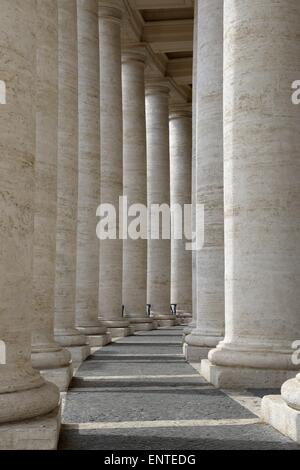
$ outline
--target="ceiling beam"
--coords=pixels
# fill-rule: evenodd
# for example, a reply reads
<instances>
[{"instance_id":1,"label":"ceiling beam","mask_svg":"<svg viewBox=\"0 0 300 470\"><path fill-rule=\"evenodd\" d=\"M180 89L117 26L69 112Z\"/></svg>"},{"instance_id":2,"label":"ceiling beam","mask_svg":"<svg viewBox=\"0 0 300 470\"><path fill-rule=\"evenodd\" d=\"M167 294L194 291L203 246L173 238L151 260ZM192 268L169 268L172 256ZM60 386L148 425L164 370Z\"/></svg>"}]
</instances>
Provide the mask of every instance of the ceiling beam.
<instances>
[{"instance_id":1,"label":"ceiling beam","mask_svg":"<svg viewBox=\"0 0 300 470\"><path fill-rule=\"evenodd\" d=\"M177 83L184 85L189 85L192 83L193 71L193 58L192 57L188 58L173 59L168 62L167 70L167 74L175 79Z\"/></svg>"},{"instance_id":2,"label":"ceiling beam","mask_svg":"<svg viewBox=\"0 0 300 470\"><path fill-rule=\"evenodd\" d=\"M164 21L146 22L143 31L143 41L150 43L154 51L162 53L193 51L193 20L174 20L172 21Z\"/></svg>"}]
</instances>

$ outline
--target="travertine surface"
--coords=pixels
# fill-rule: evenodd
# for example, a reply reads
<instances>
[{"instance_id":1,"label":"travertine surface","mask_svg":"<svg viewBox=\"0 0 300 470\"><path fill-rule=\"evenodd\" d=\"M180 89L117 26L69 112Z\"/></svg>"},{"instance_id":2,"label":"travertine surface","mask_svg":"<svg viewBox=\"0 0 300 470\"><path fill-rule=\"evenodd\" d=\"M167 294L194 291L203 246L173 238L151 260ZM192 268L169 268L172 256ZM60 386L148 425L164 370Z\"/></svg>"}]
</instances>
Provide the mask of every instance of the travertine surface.
<instances>
[{"instance_id":1,"label":"travertine surface","mask_svg":"<svg viewBox=\"0 0 300 470\"><path fill-rule=\"evenodd\" d=\"M196 258L197 280L197 327L186 340L189 348L200 348L194 352L200 359L207 354L207 348L216 346L224 334L224 251L223 176L223 0L198 0L198 40L197 63L197 114L196 118L197 148L196 152L197 168L197 192L196 203L204 205L204 245L197 253Z\"/></svg>"},{"instance_id":2,"label":"travertine surface","mask_svg":"<svg viewBox=\"0 0 300 470\"><path fill-rule=\"evenodd\" d=\"M93 347L98 342L100 346L109 340L106 334L106 328L98 319L99 264L99 241L96 234L96 227L97 223L96 214L97 208L100 202L100 119L99 74L99 39L98 16L98 0L77 0L78 53L78 126L79 132L78 137L79 141L78 152L78 186L77 241L76 299L76 325L80 331L88 335L93 335Z\"/></svg>"},{"instance_id":3,"label":"travertine surface","mask_svg":"<svg viewBox=\"0 0 300 470\"><path fill-rule=\"evenodd\" d=\"M288 380L282 385L281 392L281 396L277 395L265 396L262 402L261 408L262 416L265 422L271 425L285 435L288 436L300 444L300 374L298 374L296 378Z\"/></svg>"},{"instance_id":4,"label":"travertine surface","mask_svg":"<svg viewBox=\"0 0 300 470\"><path fill-rule=\"evenodd\" d=\"M291 83L299 76L300 64L299 20L300 16L300 6L298 1L237 1L229 0L225 2L224 119L225 144L224 155L226 269L225 274L226 306L226 333L224 342L209 355L210 362L222 369L230 369L236 384L242 371L248 370L249 381L253 381L258 370L265 369L270 371L269 387L280 387L284 371L287 379L299 366L292 364L292 342L300 337L300 318L299 314L300 296L299 284L300 278L300 199L299 130L300 118L299 109L291 103ZM222 370L219 375L222 384Z\"/></svg>"},{"instance_id":5,"label":"travertine surface","mask_svg":"<svg viewBox=\"0 0 300 470\"><path fill-rule=\"evenodd\" d=\"M36 141L34 239L33 267L34 303L31 322L32 330L32 362L34 367L43 371L43 375L49 379L55 377L55 382L61 390L66 390L72 375L71 354L54 341L54 304L55 270L57 198L57 144L58 122L58 17L57 2L52 0L37 0L37 58L36 97Z\"/></svg>"},{"instance_id":6,"label":"travertine surface","mask_svg":"<svg viewBox=\"0 0 300 470\"><path fill-rule=\"evenodd\" d=\"M283 384L281 391L281 397L274 396L265 397L262 404L262 414L266 422L272 425L283 433L300 443L300 373L296 378L289 380ZM295 256L299 256L299 204L297 208L297 197L299 202L299 186L296 181L299 180L299 162L297 165L297 159L299 159L299 132L299 109L292 109L290 104L288 116L291 120L294 115L293 124L290 129L289 142L292 138L293 143L290 149L290 171L286 177L286 185L291 180L294 199L293 200L294 215L291 211L290 220L293 224L290 228L290 233L289 235L292 242L292 230L294 230L295 236L295 240L291 247L291 258L292 256L293 248L296 247ZM300 41L297 32L297 25L300 19L300 6L297 1L293 1L288 5L291 9L287 16L285 7L282 19L282 25L290 31L289 36L290 40L293 45L293 52L289 51L288 58L284 58L291 64L294 71L291 81L295 79L299 79L299 72L300 68L299 57ZM283 300L291 303L289 307L291 326L292 328L295 321L297 331L299 332L299 321L297 318L297 304L299 310L299 297L291 299L287 298ZM294 264L293 275L291 282L291 287L293 281L297 283L295 287L294 295L299 292L299 268L298 264L291 263L291 268ZM287 296L291 295L289 290ZM285 103L288 103L286 96ZM279 15L277 21L280 21ZM288 53L283 51L282 54Z\"/></svg>"},{"instance_id":7,"label":"travertine surface","mask_svg":"<svg viewBox=\"0 0 300 470\"><path fill-rule=\"evenodd\" d=\"M170 115L170 196L171 206L178 205L182 211L182 220L184 220L184 206L191 203L191 188L192 178L191 174L192 166L192 115L191 111L172 108ZM191 240L186 240L184 230L182 240L172 239L171 244L171 304L177 304L177 312L188 313L192 314L192 252L186 249L186 245Z\"/></svg>"},{"instance_id":8,"label":"travertine surface","mask_svg":"<svg viewBox=\"0 0 300 470\"><path fill-rule=\"evenodd\" d=\"M121 36L122 2L108 2L104 0L99 0L99 30L100 52L100 123L101 145L100 200L101 204L111 204L115 207L117 215L117 232L119 228L118 218L119 198L123 192L123 176L122 153L123 149L122 106L121 61ZM117 240L100 240L100 247L99 309L100 317L109 328L124 328L124 335L128 334L129 321L122 319L122 258L123 254L122 243L117 234Z\"/></svg>"},{"instance_id":9,"label":"travertine surface","mask_svg":"<svg viewBox=\"0 0 300 470\"><path fill-rule=\"evenodd\" d=\"M77 208L78 188L78 83L77 38L77 19L76 2L72 0L58 0L59 38L59 102L58 125L58 153L57 204L56 267L55 312L55 333L57 341L64 346L71 347L82 347L86 349L86 338L75 329L76 261Z\"/></svg>"},{"instance_id":10,"label":"travertine surface","mask_svg":"<svg viewBox=\"0 0 300 470\"><path fill-rule=\"evenodd\" d=\"M289 437L300 444L300 412L288 406L284 399L279 395L272 395L268 396L265 396L262 401L262 417L265 422L272 426L276 429L282 434Z\"/></svg>"},{"instance_id":11,"label":"travertine surface","mask_svg":"<svg viewBox=\"0 0 300 470\"><path fill-rule=\"evenodd\" d=\"M152 204L165 204L170 205L170 170L169 147L169 88L164 85L148 85L146 88L146 120L147 142L147 169L148 191L148 208L150 209ZM160 326L164 320L172 324L173 320L170 311L171 244L170 239L164 240L153 240L149 239L148 244L147 292L147 303L151 305L151 309L153 316L161 319Z\"/></svg>"},{"instance_id":12,"label":"travertine surface","mask_svg":"<svg viewBox=\"0 0 300 470\"><path fill-rule=\"evenodd\" d=\"M30 323L33 304L32 268L33 254L34 202L35 123L35 80L36 52L35 33L36 5L34 0L17 0L13 3L9 0L2 0L0 20L0 61L1 79L6 82L7 94L7 104L0 106L0 239L0 278L1 318L0 339L5 345L5 359L0 366L1 381L0 386L0 423L9 423L43 415L55 409L59 402L59 392L55 385L44 382L39 373L32 368L30 360L31 352L31 327Z\"/></svg>"},{"instance_id":13,"label":"travertine surface","mask_svg":"<svg viewBox=\"0 0 300 470\"><path fill-rule=\"evenodd\" d=\"M298 420L300 419L300 374L298 374L296 378L288 381L283 384L281 391L282 396L288 406L298 411L299 415Z\"/></svg>"},{"instance_id":14,"label":"travertine surface","mask_svg":"<svg viewBox=\"0 0 300 470\"><path fill-rule=\"evenodd\" d=\"M192 180L191 184L192 190L192 232L196 234L196 185L197 181L196 174L197 133L197 111L198 107L197 100L197 63L198 35L198 0L195 0L194 7L194 29L193 52L193 76L192 119ZM193 250L192 255L192 321L183 331L183 343L187 335L189 335L196 326L197 318L197 277L196 260L197 254L196 250Z\"/></svg>"},{"instance_id":15,"label":"travertine surface","mask_svg":"<svg viewBox=\"0 0 300 470\"><path fill-rule=\"evenodd\" d=\"M281 396L265 396L262 402L262 416L265 422L270 424L284 434L290 437L297 442L300 443L300 374L298 374L296 378L289 380L283 384L281 391Z\"/></svg>"},{"instance_id":16,"label":"travertine surface","mask_svg":"<svg viewBox=\"0 0 300 470\"><path fill-rule=\"evenodd\" d=\"M196 189L197 179L196 165L197 151L197 112L198 108L197 93L197 82L198 46L198 0L196 0L194 7L194 31L193 54L193 89L192 112L192 184L192 201L193 209L192 228L192 232L196 234L196 209L197 193ZM192 303L193 301L192 310L192 325L196 327L197 317L197 272L196 265L197 255L196 250L193 250L192 255Z\"/></svg>"},{"instance_id":17,"label":"travertine surface","mask_svg":"<svg viewBox=\"0 0 300 470\"><path fill-rule=\"evenodd\" d=\"M123 194L127 197L128 207L137 204L147 205L147 170L146 137L145 98L145 56L142 50L124 50L122 57L123 120L123 175L124 189ZM146 317L147 264L147 238L134 240L128 237L123 243L123 302L127 316L131 325L137 329L152 329L152 320ZM129 218L129 224L140 214L138 213L134 216Z\"/></svg>"},{"instance_id":18,"label":"travertine surface","mask_svg":"<svg viewBox=\"0 0 300 470\"><path fill-rule=\"evenodd\" d=\"M46 415L32 419L10 424L9 425L5 424L0 425L0 450L20 450L18 451L44 450L51 451L56 450L59 438L61 425L61 413L60 408L57 408L53 411Z\"/></svg>"}]
</instances>

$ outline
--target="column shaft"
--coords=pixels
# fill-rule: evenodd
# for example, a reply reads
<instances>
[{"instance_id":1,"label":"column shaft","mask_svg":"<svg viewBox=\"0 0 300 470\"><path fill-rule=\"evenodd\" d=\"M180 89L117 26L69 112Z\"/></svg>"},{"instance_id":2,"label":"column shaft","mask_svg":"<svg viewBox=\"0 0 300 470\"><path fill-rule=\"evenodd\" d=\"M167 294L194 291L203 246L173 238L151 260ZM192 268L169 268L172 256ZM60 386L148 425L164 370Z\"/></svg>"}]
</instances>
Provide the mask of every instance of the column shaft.
<instances>
[{"instance_id":1,"label":"column shaft","mask_svg":"<svg viewBox=\"0 0 300 470\"><path fill-rule=\"evenodd\" d=\"M295 1L240 1L226 0L225 4L224 117L224 136L225 232L226 252L225 275L226 303L226 332L224 341L210 355L203 371L208 379L219 386L251 386L276 389L287 378L292 377L298 368L292 361L292 342L300 337L300 318L299 314L300 296L300 216L299 111L291 102L291 82L298 77L300 66L300 49L299 30L300 4Z\"/></svg>"},{"instance_id":2,"label":"column shaft","mask_svg":"<svg viewBox=\"0 0 300 470\"><path fill-rule=\"evenodd\" d=\"M77 245L76 296L76 325L78 330L86 335L91 346L102 346L110 342L106 327L98 320L99 262L99 241L96 234L97 221L96 216L97 208L100 202L100 113L99 80L99 39L98 16L98 0L77 0L78 54L78 180Z\"/></svg>"},{"instance_id":3,"label":"column shaft","mask_svg":"<svg viewBox=\"0 0 300 470\"><path fill-rule=\"evenodd\" d=\"M34 290L34 303L32 319L32 363L35 368L39 369L44 377L54 382L63 391L67 390L72 375L71 354L54 341L54 305L55 271L57 197L57 144L58 122L58 17L57 2L52 0L37 0L37 66L36 89L36 149L35 172L35 203L34 226L33 276Z\"/></svg>"},{"instance_id":4,"label":"column shaft","mask_svg":"<svg viewBox=\"0 0 300 470\"><path fill-rule=\"evenodd\" d=\"M31 319L33 300L32 269L33 253L34 207L35 122L35 90L36 48L35 36L36 32L36 2L32 0L25 2L21 0L2 0L0 20L0 46L1 50L0 61L1 78L6 84L6 104L0 105L0 133L1 137L0 172L1 195L0 202L0 294L1 300L0 333L1 346L0 365L1 382L0 387L0 423L9 423L42 416L57 408L59 401L59 392L56 386L44 381L39 372L34 370L31 365ZM1 429L0 449L5 449L10 444L11 448L16 445L8 425ZM23 442L30 446L30 438L23 429Z\"/></svg>"},{"instance_id":5,"label":"column shaft","mask_svg":"<svg viewBox=\"0 0 300 470\"><path fill-rule=\"evenodd\" d=\"M149 85L146 89L146 118L147 140L147 169L148 191L148 208L150 212L154 205L165 205L170 206L170 170L169 147L169 90L167 86L157 85ZM170 312L170 296L171 244L170 239L162 239L162 232L160 224L159 239L154 239L149 235L154 223L154 218L151 219L148 229L149 234L148 247L147 290L148 304L151 304L151 311L153 316L157 321L159 326L170 326L174 325L174 320Z\"/></svg>"},{"instance_id":6,"label":"column shaft","mask_svg":"<svg viewBox=\"0 0 300 470\"><path fill-rule=\"evenodd\" d=\"M192 161L192 113L187 110L182 110L174 108L170 114L170 184L171 206L174 210L175 224L177 207L181 210L180 219L181 217L182 239L178 239L173 236L171 243L171 304L177 304L177 315L180 322L184 324L191 320L192 314L192 251L188 250L186 245L191 242L186 237L185 231L188 223L185 205L191 205Z\"/></svg>"},{"instance_id":7,"label":"column shaft","mask_svg":"<svg viewBox=\"0 0 300 470\"><path fill-rule=\"evenodd\" d=\"M76 268L77 199L78 195L78 82L77 39L77 21L76 2L72 0L58 0L59 36L59 102L58 125L58 151L57 208L56 262L55 309L55 337L60 344L69 348L74 362L79 363L87 357L89 350L86 337L82 335L75 328Z\"/></svg>"},{"instance_id":8,"label":"column shaft","mask_svg":"<svg viewBox=\"0 0 300 470\"><path fill-rule=\"evenodd\" d=\"M119 237L119 198L123 193L123 177L122 162L123 154L122 103L121 62L121 36L122 2L116 1L99 0L99 7L100 70L100 121L101 143L101 171L100 198L101 204L110 204L116 210L116 239L106 239L100 241L100 259L99 304L100 318L114 336L127 336L129 332L129 321L122 318L122 241Z\"/></svg>"},{"instance_id":9,"label":"column shaft","mask_svg":"<svg viewBox=\"0 0 300 470\"><path fill-rule=\"evenodd\" d=\"M196 164L197 142L197 138L196 134L197 128L197 68L198 59L197 61L198 39L198 0L195 0L194 5L194 26L193 49L193 84L192 115L192 187L192 233L196 234L196 198L197 194L196 189ZM196 326L197 318L197 287L196 250L192 250L192 322L184 329L183 336L184 343L187 335L189 335Z\"/></svg>"},{"instance_id":10,"label":"column shaft","mask_svg":"<svg viewBox=\"0 0 300 470\"><path fill-rule=\"evenodd\" d=\"M124 192L129 208L136 204L147 206L147 167L146 144L145 91L145 55L140 51L128 50L123 53L122 58L123 115L123 172ZM129 232L128 239L123 241L123 299L126 315L130 321L131 328L137 330L149 330L153 328L151 319L146 317L147 267L147 238L131 239ZM139 212L129 217L129 229L131 222L139 216Z\"/></svg>"},{"instance_id":11,"label":"column shaft","mask_svg":"<svg viewBox=\"0 0 300 470\"><path fill-rule=\"evenodd\" d=\"M203 230L204 240L203 247L197 251L196 258L197 282L197 327L186 340L186 357L191 360L200 360L207 357L210 348L215 347L224 335L224 219L223 196L223 0L198 0L198 32L197 73L197 131L196 180L197 191L196 202L204 208L204 221L197 220L196 230Z\"/></svg>"}]
</instances>

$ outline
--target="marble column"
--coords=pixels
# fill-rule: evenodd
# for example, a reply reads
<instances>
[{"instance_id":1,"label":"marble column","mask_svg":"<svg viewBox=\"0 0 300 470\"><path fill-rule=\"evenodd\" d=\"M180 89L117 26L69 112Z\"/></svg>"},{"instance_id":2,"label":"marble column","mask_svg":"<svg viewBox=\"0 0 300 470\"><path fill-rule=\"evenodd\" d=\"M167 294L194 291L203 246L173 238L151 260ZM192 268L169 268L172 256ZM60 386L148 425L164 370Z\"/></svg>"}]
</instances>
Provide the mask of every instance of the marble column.
<instances>
[{"instance_id":1,"label":"marble column","mask_svg":"<svg viewBox=\"0 0 300 470\"><path fill-rule=\"evenodd\" d=\"M287 379L293 377L299 368L292 360L292 343L300 338L300 318L299 314L300 296L300 170L299 159L300 137L299 129L300 119L299 109L291 102L291 84L300 74L300 45L299 32L300 6L297 0L286 2L282 0L247 1L225 0L224 30L224 137L225 233L225 275L226 325L225 340L209 353L209 360L203 364L202 372L209 381L220 387L248 387L277 388Z\"/></svg>"},{"instance_id":2,"label":"marble column","mask_svg":"<svg viewBox=\"0 0 300 470\"><path fill-rule=\"evenodd\" d=\"M186 339L185 355L188 360L197 361L207 357L209 350L217 345L224 335L224 217L223 194L223 0L198 0L198 14L197 91L197 122L196 189L197 193L196 200L197 204L202 205L204 210L204 220L197 220L196 230L203 230L203 247L196 252L197 288L197 326Z\"/></svg>"},{"instance_id":3,"label":"marble column","mask_svg":"<svg viewBox=\"0 0 300 470\"><path fill-rule=\"evenodd\" d=\"M116 210L116 239L106 239L100 240L99 298L99 313L101 319L113 336L127 336L129 332L129 321L122 317L122 269L123 259L122 240L119 236L119 199L123 193L123 169L122 165L123 151L122 104L121 59L121 25L123 13L123 3L119 0L99 0L99 29L100 51L100 124L101 146L100 195L100 204L111 204Z\"/></svg>"},{"instance_id":4,"label":"marble column","mask_svg":"<svg viewBox=\"0 0 300 470\"><path fill-rule=\"evenodd\" d=\"M61 391L66 391L73 374L71 362L71 354L54 341L54 302L55 272L57 197L57 144L58 122L58 17L57 2L52 0L37 0L37 66L36 89L36 149L35 172L35 203L34 226L33 276L34 294L34 302L32 320L32 363L35 368L40 370L42 375L48 380L53 381Z\"/></svg>"},{"instance_id":5,"label":"marble column","mask_svg":"<svg viewBox=\"0 0 300 470\"><path fill-rule=\"evenodd\" d=\"M280 179L285 178L286 186L286 191L290 190L289 207L290 214L287 214L287 222L292 223L288 229L290 242L286 249L290 249L291 256L295 256L295 265L292 261L286 275L290 275L290 289L285 294L285 306L284 311L287 321L291 321L289 313L294 312L294 325L298 334L296 346L298 349L294 349L294 362L300 369L299 360L299 296L296 297L299 287L300 281L299 268L296 260L299 256L299 203L300 199L299 188L299 162L297 165L297 158L299 161L299 135L298 131L300 122L299 106L291 105L289 98L289 83L299 79L300 73L299 53L300 49L300 42L296 32L300 17L300 5L295 0L287 4L280 3L276 21L281 25L282 37L285 31L288 31L288 41L280 56L282 67L280 88L285 100L279 102L285 105L286 122L284 128L287 135L284 143L288 151L287 159L288 171L286 175L281 174ZM289 437L300 443L300 373L294 378L286 381L281 388L281 395L264 397L262 403L262 416L264 420ZM285 72L288 62L293 67L289 73ZM294 242L292 242L292 230L294 230ZM283 41L281 35L276 40ZM298 309L298 322L297 319L297 307Z\"/></svg>"},{"instance_id":6,"label":"marble column","mask_svg":"<svg viewBox=\"0 0 300 470\"><path fill-rule=\"evenodd\" d=\"M122 79L123 101L123 173L124 195L127 199L128 208L136 204L147 206L147 169L145 103L145 63L146 57L142 50L125 50L122 55ZM123 299L126 315L130 322L130 327L135 331L153 329L153 321L146 314L147 292L147 236L140 235L140 239L128 239L123 241ZM136 213L127 220L129 224L141 214Z\"/></svg>"},{"instance_id":7,"label":"marble column","mask_svg":"<svg viewBox=\"0 0 300 470\"><path fill-rule=\"evenodd\" d=\"M267 423L271 425L282 433L300 444L300 373L296 377L296 378L286 381L281 388L281 395L275 395L265 396L262 401L262 410L261 408L262 419Z\"/></svg>"},{"instance_id":8,"label":"marble column","mask_svg":"<svg viewBox=\"0 0 300 470\"><path fill-rule=\"evenodd\" d=\"M58 124L58 163L57 196L56 267L55 292L55 337L59 344L68 348L71 353L74 364L78 365L89 355L90 349L87 343L87 338L75 328L76 290L77 209L78 187L78 71L77 48L77 19L76 2L72 0L58 0L59 38L59 101Z\"/></svg>"},{"instance_id":9,"label":"marble column","mask_svg":"<svg viewBox=\"0 0 300 470\"><path fill-rule=\"evenodd\" d=\"M1 299L0 332L1 349L0 360L0 449L16 450L21 448L38 449L55 448L58 435L59 406L59 390L55 385L44 381L39 372L33 369L31 363L31 321L33 302L33 287L32 276L34 233L34 179L36 119L35 115L36 25L36 0L14 0L2 0L0 20L0 62L1 78L6 84L6 104L0 105L0 129L1 141L0 164L0 184L1 188L0 209L0 295ZM39 440L40 429L46 424L47 420L52 430L52 439L46 430L47 443ZM26 425L23 421L29 419Z\"/></svg>"},{"instance_id":10,"label":"marble column","mask_svg":"<svg viewBox=\"0 0 300 470\"><path fill-rule=\"evenodd\" d=\"M192 320L192 251L188 250L186 245L191 241L187 239L185 231L189 222L186 216L186 212L185 205L191 205L192 163L192 113L189 107L182 107L180 106L171 108L169 120L170 134L170 195L171 207L179 207L181 210L181 215L182 239L177 239L176 234L172 237L171 244L171 303L177 305L177 318L180 324L186 324ZM191 232L191 225L188 230Z\"/></svg>"},{"instance_id":11,"label":"marble column","mask_svg":"<svg viewBox=\"0 0 300 470\"><path fill-rule=\"evenodd\" d=\"M77 0L78 54L78 182L77 247L76 296L76 326L79 331L87 336L90 346L95 347L103 346L110 342L110 337L105 326L98 320L99 263L99 241L96 234L97 221L96 216L97 208L100 202L100 108L99 85L99 39L98 16L98 0Z\"/></svg>"},{"instance_id":12,"label":"marble column","mask_svg":"<svg viewBox=\"0 0 300 470\"><path fill-rule=\"evenodd\" d=\"M198 39L198 0L194 0L194 23L193 56L193 84L192 115L192 187L192 232L196 234L196 195L197 197L196 188L196 163L197 141L196 130L197 132L197 61ZM189 335L196 326L197 318L197 281L196 258L197 253L195 249L192 252L192 321L183 331L183 343L187 335Z\"/></svg>"},{"instance_id":13,"label":"marble column","mask_svg":"<svg viewBox=\"0 0 300 470\"><path fill-rule=\"evenodd\" d=\"M164 204L170 207L170 170L169 147L169 89L167 85L155 85L151 84L146 86L146 122L147 144L147 169L148 191L148 208L150 212L152 204L160 205ZM159 326L173 326L176 322L170 311L171 243L170 239L162 239L162 224L160 224L159 239L149 237L148 244L147 292L147 303L151 305L151 313L153 317L157 322ZM153 228L153 219L150 220L148 229L149 233Z\"/></svg>"}]
</instances>

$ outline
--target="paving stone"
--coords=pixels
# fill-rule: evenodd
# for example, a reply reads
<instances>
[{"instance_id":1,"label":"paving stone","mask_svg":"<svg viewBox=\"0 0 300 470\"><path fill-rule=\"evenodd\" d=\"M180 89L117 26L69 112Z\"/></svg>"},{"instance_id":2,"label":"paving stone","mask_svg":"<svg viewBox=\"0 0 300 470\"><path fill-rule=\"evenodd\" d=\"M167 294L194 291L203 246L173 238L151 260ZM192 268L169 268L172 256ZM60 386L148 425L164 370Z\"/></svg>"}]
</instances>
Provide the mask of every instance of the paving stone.
<instances>
[{"instance_id":1,"label":"paving stone","mask_svg":"<svg viewBox=\"0 0 300 470\"><path fill-rule=\"evenodd\" d=\"M249 450L300 450L299 446L267 425L259 425L206 427L167 428L153 429L139 429L88 431L63 431L60 443L60 449L80 449L103 450Z\"/></svg>"},{"instance_id":2,"label":"paving stone","mask_svg":"<svg viewBox=\"0 0 300 470\"><path fill-rule=\"evenodd\" d=\"M82 365L73 380L65 401L63 423L78 425L80 429L69 429L63 426L60 441L60 449L148 450L221 449L300 449L297 445L266 424L260 423L259 418L231 396L207 383L184 359L181 354L181 340L176 344L168 342L170 338L174 339L173 330L161 329L121 339L99 351ZM259 398L271 391L250 389L247 393ZM181 339L182 327L174 329Z\"/></svg>"}]
</instances>

